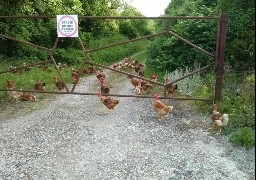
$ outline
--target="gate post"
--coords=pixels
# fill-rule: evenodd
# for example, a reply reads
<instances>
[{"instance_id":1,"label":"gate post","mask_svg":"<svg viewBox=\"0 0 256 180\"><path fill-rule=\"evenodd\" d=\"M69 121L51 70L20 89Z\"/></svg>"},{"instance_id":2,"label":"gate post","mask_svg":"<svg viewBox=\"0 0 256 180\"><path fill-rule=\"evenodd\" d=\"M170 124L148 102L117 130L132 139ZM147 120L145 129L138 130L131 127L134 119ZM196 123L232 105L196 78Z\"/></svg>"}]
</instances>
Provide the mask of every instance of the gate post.
<instances>
[{"instance_id":1,"label":"gate post","mask_svg":"<svg viewBox=\"0 0 256 180\"><path fill-rule=\"evenodd\" d=\"M221 13L219 14L218 23L217 41L216 44L216 59L215 63L216 73L215 94L214 103L219 102L221 98L221 90L224 72L224 65L225 51L226 41L227 23L227 14Z\"/></svg>"}]
</instances>

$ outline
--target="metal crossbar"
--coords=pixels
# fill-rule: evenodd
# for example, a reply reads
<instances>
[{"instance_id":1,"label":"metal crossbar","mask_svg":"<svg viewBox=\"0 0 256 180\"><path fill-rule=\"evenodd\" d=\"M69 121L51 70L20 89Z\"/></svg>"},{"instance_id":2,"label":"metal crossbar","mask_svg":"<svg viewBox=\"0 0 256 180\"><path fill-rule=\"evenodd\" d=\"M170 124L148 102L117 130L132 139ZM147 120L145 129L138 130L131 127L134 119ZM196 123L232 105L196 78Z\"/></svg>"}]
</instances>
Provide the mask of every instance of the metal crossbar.
<instances>
[{"instance_id":1,"label":"metal crossbar","mask_svg":"<svg viewBox=\"0 0 256 180\"><path fill-rule=\"evenodd\" d=\"M193 100L196 100L208 102L212 102L213 100L206 98L200 98L178 97L166 97L166 89L169 84L177 82L194 74L205 70L211 67L215 63L212 63L206 66L188 74L167 84L163 84L158 82L153 81L149 79L122 71L109 67L90 61L89 53L113 47L141 40L166 34L169 34L173 36L187 44L211 57L215 58L216 75L215 96L214 102L220 101L221 95L221 87L224 71L224 55L226 39L227 21L227 15L222 13L217 17L211 17L181 16L173 16L151 17L140 17L121 16L117 17L111 16L79 16L79 18L84 19L159 19L166 20L166 28L164 32L157 33L137 38L122 42L114 43L109 45L87 50L84 46L80 38L78 38L79 43L82 49L85 59L80 69L79 74L79 78L81 75L82 69L88 64L94 65L108 69L123 74L127 75L131 75L135 77L164 87L164 97L158 97L161 99ZM201 20L218 20L218 27L216 48L216 52L217 53L213 54L203 49L183 38L178 35L170 30L170 19L179 19L184 20L188 19ZM0 33L0 37L4 39L8 39L14 41L38 48L39 49L49 52L50 58L52 60L43 61L38 63L30 64L26 66L33 66L49 62L53 63L57 72L60 76L61 80L65 85L66 92L43 91L25 90L17 90L19 89L12 90L0 89L0 91L17 91L39 93L69 94L80 95L99 95L96 93L82 93L74 92L76 85L75 83L70 92L63 78L61 73L57 67L56 62L54 58L54 52L57 46L59 41L59 37L57 37L52 48L48 48L41 46L22 40L17 39ZM47 18L56 18L56 16L0 16L0 19L38 18L42 19ZM108 96L130 97L145 98L152 98L152 96L123 95L121 94L108 94ZM0 74L9 72L12 70L1 71ZM19 67L16 69L21 69L26 67Z\"/></svg>"}]
</instances>

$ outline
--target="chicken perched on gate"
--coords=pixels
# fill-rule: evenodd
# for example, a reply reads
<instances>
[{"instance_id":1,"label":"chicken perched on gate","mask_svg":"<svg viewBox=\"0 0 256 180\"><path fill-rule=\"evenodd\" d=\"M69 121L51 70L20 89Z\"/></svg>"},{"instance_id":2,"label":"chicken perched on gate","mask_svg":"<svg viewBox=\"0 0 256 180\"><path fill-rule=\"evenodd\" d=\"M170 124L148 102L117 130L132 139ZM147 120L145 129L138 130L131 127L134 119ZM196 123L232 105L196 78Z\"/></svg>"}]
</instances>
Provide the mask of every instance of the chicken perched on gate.
<instances>
[{"instance_id":1,"label":"chicken perched on gate","mask_svg":"<svg viewBox=\"0 0 256 180\"><path fill-rule=\"evenodd\" d=\"M170 82L170 80L168 79L166 79L165 84L168 86L166 87L167 89L168 96L169 95L172 97L174 93L178 88L178 85L176 84L172 84L174 83L169 84Z\"/></svg>"},{"instance_id":2,"label":"chicken perched on gate","mask_svg":"<svg viewBox=\"0 0 256 180\"><path fill-rule=\"evenodd\" d=\"M63 90L64 90L65 86L64 82L63 82L59 80L58 80L56 76L54 76L53 79L55 84L57 88L60 92Z\"/></svg>"},{"instance_id":3,"label":"chicken perched on gate","mask_svg":"<svg viewBox=\"0 0 256 180\"><path fill-rule=\"evenodd\" d=\"M155 93L153 95L153 101L154 109L159 116L159 121L162 122L162 118L169 113L172 112L173 108L173 106L170 106L159 100L158 95L159 94Z\"/></svg>"},{"instance_id":4,"label":"chicken perched on gate","mask_svg":"<svg viewBox=\"0 0 256 180\"><path fill-rule=\"evenodd\" d=\"M213 104L212 107L213 112L212 112L211 116L210 116L213 123L213 127L208 128L207 131L216 127L219 127L220 128L219 133L216 134L220 134L224 126L225 127L228 123L229 119L229 115L225 113L223 114L221 114L221 113L217 111L217 104Z\"/></svg>"},{"instance_id":5,"label":"chicken perched on gate","mask_svg":"<svg viewBox=\"0 0 256 180\"><path fill-rule=\"evenodd\" d=\"M100 93L99 92L98 97L100 97L100 99L104 105L108 108L110 112L114 109L117 104L119 104L119 100L115 99L105 96L104 96Z\"/></svg>"}]
</instances>

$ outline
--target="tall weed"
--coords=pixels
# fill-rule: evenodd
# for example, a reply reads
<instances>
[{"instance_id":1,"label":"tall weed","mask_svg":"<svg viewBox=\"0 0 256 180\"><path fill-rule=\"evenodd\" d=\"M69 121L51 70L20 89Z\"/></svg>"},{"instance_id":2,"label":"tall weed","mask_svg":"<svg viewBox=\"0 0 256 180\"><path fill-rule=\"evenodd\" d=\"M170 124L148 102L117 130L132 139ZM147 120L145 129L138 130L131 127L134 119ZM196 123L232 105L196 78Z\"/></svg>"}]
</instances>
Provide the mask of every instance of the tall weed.
<instances>
[{"instance_id":1,"label":"tall weed","mask_svg":"<svg viewBox=\"0 0 256 180\"><path fill-rule=\"evenodd\" d=\"M202 79L199 74L194 74L177 82L178 87L177 91L182 95L188 96L192 96L192 94L196 91L199 86L202 86ZM169 79L171 81L176 80L186 75L187 75L192 72L195 68L193 69L187 67L184 69L177 69L171 72L166 71L166 73L165 77Z\"/></svg>"}]
</instances>

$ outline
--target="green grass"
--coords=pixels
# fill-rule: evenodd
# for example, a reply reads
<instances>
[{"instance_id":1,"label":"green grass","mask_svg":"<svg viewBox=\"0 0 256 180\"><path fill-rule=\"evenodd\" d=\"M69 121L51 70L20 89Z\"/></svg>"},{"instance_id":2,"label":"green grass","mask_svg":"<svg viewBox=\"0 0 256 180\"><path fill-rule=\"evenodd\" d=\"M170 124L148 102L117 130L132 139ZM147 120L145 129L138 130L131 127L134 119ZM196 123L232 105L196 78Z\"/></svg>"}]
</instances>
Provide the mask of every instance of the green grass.
<instances>
[{"instance_id":1,"label":"green grass","mask_svg":"<svg viewBox=\"0 0 256 180\"><path fill-rule=\"evenodd\" d=\"M12 80L15 82L16 86L17 89L30 90L34 90L34 86L37 80L39 80L42 82L46 83L47 89L48 90L52 91L56 90L55 84L54 84L53 80L53 76L55 76L59 77L59 75L51 63L51 68L49 65L49 71L43 71L37 67L33 67L30 71L23 72L20 74L12 74L11 72L3 73L5 74L0 74L0 89L6 89L6 81L8 80ZM71 83L71 75L70 77L71 68L66 68L68 69L64 69L61 73L65 82L70 83ZM6 92L0 92L0 98L5 96Z\"/></svg>"}]
</instances>

